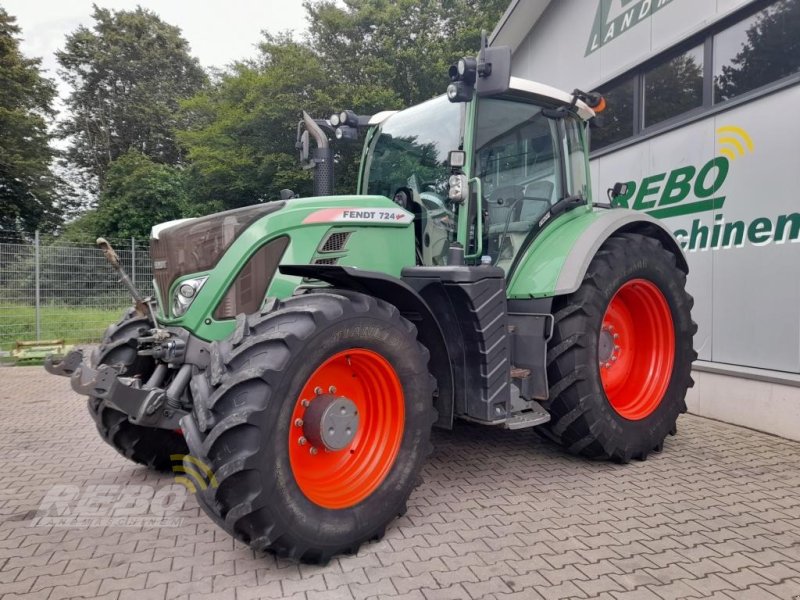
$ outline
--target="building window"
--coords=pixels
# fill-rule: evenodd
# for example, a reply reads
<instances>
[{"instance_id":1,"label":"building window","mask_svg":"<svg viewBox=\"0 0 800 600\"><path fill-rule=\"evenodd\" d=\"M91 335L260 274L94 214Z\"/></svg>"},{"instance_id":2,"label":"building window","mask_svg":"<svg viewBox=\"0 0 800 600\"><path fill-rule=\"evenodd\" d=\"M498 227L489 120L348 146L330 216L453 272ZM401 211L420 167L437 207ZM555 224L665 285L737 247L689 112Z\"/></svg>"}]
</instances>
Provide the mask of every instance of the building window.
<instances>
[{"instance_id":1,"label":"building window","mask_svg":"<svg viewBox=\"0 0 800 600\"><path fill-rule=\"evenodd\" d=\"M743 10L738 21L731 25L732 20L728 18L672 49L669 60L661 60L657 57L627 74L625 79L598 89L606 98L608 107L602 117L602 125L591 132L592 151L650 132L649 128L686 114L698 115L718 104L784 79L788 85L800 80L800 0L762 0Z\"/></svg>"},{"instance_id":2,"label":"building window","mask_svg":"<svg viewBox=\"0 0 800 600\"><path fill-rule=\"evenodd\" d=\"M658 65L644 74L644 101L643 105L644 127L648 127L702 106L703 102L703 47L698 46Z\"/></svg>"},{"instance_id":3,"label":"building window","mask_svg":"<svg viewBox=\"0 0 800 600\"><path fill-rule=\"evenodd\" d=\"M713 40L714 64L714 103L722 102L800 71L800 0L782 0L714 36Z\"/></svg>"},{"instance_id":4,"label":"building window","mask_svg":"<svg viewBox=\"0 0 800 600\"><path fill-rule=\"evenodd\" d=\"M631 78L613 87L600 90L607 102L607 108L603 113L597 128L591 130L591 143L592 151L633 136L634 110L634 80Z\"/></svg>"}]
</instances>

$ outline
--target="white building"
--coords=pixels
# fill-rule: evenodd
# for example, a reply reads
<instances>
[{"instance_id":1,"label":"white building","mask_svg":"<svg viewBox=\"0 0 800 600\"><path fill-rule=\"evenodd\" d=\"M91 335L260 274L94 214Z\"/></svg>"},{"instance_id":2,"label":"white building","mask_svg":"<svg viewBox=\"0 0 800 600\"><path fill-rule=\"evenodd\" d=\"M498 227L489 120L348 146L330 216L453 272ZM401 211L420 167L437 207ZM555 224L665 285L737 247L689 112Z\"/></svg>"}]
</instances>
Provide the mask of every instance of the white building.
<instances>
[{"instance_id":1,"label":"white building","mask_svg":"<svg viewBox=\"0 0 800 600\"><path fill-rule=\"evenodd\" d=\"M510 45L513 52L512 74L563 88L603 91L608 103L602 128L592 129L592 169L594 201L605 201L606 189L618 181L630 183L622 204L664 219L686 251L690 267L689 290L695 298L694 317L700 327L694 341L700 357L695 366L696 385L687 400L691 412L800 440L800 118L800 0L514 0L491 36L492 45Z\"/></svg>"}]
</instances>

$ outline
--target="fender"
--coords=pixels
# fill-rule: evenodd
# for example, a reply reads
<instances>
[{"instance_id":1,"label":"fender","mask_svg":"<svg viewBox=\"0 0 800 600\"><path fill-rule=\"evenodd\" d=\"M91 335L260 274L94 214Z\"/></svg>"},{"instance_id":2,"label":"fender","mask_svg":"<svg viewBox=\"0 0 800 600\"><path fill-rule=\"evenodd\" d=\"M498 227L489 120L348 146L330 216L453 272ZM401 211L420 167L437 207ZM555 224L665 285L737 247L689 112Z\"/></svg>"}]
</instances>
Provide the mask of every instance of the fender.
<instances>
[{"instance_id":1,"label":"fender","mask_svg":"<svg viewBox=\"0 0 800 600\"><path fill-rule=\"evenodd\" d=\"M437 382L438 394L434 402L438 412L437 427L452 429L454 405L454 377L447 345L439 323L431 309L423 298L412 288L400 279L378 272L363 270L357 268L333 265L282 265L278 268L282 274L320 280L330 284L336 288L354 291L373 296L394 305L403 315L417 327L419 341L430 351L429 367Z\"/></svg>"},{"instance_id":2,"label":"fender","mask_svg":"<svg viewBox=\"0 0 800 600\"><path fill-rule=\"evenodd\" d=\"M674 254L678 268L688 274L688 265L681 249L668 228L661 222L646 214L628 209L615 208L602 210L590 210L572 215L560 224L556 222L547 227L533 242L524 258L509 276L508 297L512 299L544 297L574 293L580 286L590 263L602 244L616 232L634 232L658 239L668 251Z\"/></svg>"}]
</instances>

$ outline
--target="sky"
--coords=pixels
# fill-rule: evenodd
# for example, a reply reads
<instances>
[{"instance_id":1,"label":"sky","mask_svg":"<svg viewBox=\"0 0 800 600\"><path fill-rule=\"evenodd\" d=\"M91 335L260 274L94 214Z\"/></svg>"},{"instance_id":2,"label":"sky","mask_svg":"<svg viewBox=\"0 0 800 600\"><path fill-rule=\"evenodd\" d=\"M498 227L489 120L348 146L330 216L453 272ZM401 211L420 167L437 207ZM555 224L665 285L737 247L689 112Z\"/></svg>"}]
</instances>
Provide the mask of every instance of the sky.
<instances>
[{"instance_id":1,"label":"sky","mask_svg":"<svg viewBox=\"0 0 800 600\"><path fill-rule=\"evenodd\" d=\"M290 30L300 33L305 30L305 13L300 0L95 0L93 4L113 10L132 9L139 5L156 13L166 22L179 27L190 44L192 55L196 56L204 67L223 67L235 60L253 56L262 31L273 33ZM65 35L75 30L79 25L92 26L92 0L0 0L0 4L10 15L15 16L22 31L21 51L28 57L42 57L42 67L50 77L57 79L54 51L63 48ZM66 91L61 84L59 90L62 97Z\"/></svg>"}]
</instances>

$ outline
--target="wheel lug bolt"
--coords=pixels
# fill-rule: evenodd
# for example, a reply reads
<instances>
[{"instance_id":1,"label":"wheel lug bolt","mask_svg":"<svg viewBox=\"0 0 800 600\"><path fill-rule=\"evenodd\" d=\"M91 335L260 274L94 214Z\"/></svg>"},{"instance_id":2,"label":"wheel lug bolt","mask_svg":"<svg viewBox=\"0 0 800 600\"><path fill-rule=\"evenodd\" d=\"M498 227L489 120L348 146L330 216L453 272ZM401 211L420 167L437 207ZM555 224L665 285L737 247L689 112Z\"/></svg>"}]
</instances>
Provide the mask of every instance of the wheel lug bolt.
<instances>
[{"instance_id":1,"label":"wheel lug bolt","mask_svg":"<svg viewBox=\"0 0 800 600\"><path fill-rule=\"evenodd\" d=\"M609 369L611 367L611 363L607 362L606 362L604 366L605 366L606 369Z\"/></svg>"},{"instance_id":2,"label":"wheel lug bolt","mask_svg":"<svg viewBox=\"0 0 800 600\"><path fill-rule=\"evenodd\" d=\"M316 395L320 395L324 392L323 391L322 387L318 386L317 386L314 391Z\"/></svg>"},{"instance_id":3,"label":"wheel lug bolt","mask_svg":"<svg viewBox=\"0 0 800 600\"><path fill-rule=\"evenodd\" d=\"M611 356L611 360L612 362L617 360L617 357L615 356Z\"/></svg>"},{"instance_id":4,"label":"wheel lug bolt","mask_svg":"<svg viewBox=\"0 0 800 600\"><path fill-rule=\"evenodd\" d=\"M619 334L615 333L614 335L613 333L613 339L615 339L615 340L619 338Z\"/></svg>"},{"instance_id":5,"label":"wheel lug bolt","mask_svg":"<svg viewBox=\"0 0 800 600\"><path fill-rule=\"evenodd\" d=\"M311 447L309 451L311 455L315 455L318 453L318 449L315 447Z\"/></svg>"},{"instance_id":6,"label":"wheel lug bolt","mask_svg":"<svg viewBox=\"0 0 800 600\"><path fill-rule=\"evenodd\" d=\"M298 444L302 446L306 444L307 442L306 438L302 436L299 438L298 439Z\"/></svg>"},{"instance_id":7,"label":"wheel lug bolt","mask_svg":"<svg viewBox=\"0 0 800 600\"><path fill-rule=\"evenodd\" d=\"M302 427L303 425L303 420L299 418L294 421L294 425L297 427Z\"/></svg>"},{"instance_id":8,"label":"wheel lug bolt","mask_svg":"<svg viewBox=\"0 0 800 600\"><path fill-rule=\"evenodd\" d=\"M330 394L335 394L336 392L337 391L335 386L330 386L328 391L329 391Z\"/></svg>"},{"instance_id":9,"label":"wheel lug bolt","mask_svg":"<svg viewBox=\"0 0 800 600\"><path fill-rule=\"evenodd\" d=\"M620 347L615 345L614 347L614 351L619 353Z\"/></svg>"},{"instance_id":10,"label":"wheel lug bolt","mask_svg":"<svg viewBox=\"0 0 800 600\"><path fill-rule=\"evenodd\" d=\"M302 406L307 408L308 407L310 403L308 400L304 399L301 402L301 404Z\"/></svg>"}]
</instances>

